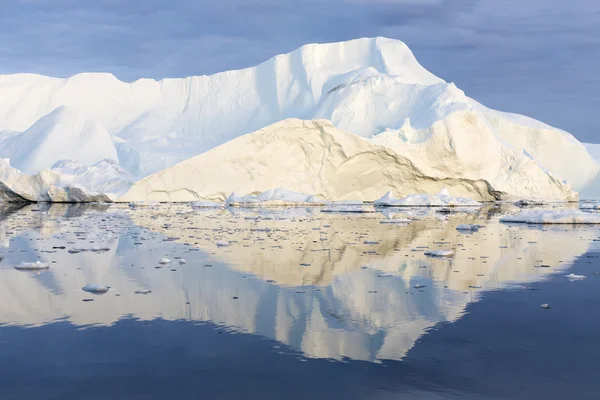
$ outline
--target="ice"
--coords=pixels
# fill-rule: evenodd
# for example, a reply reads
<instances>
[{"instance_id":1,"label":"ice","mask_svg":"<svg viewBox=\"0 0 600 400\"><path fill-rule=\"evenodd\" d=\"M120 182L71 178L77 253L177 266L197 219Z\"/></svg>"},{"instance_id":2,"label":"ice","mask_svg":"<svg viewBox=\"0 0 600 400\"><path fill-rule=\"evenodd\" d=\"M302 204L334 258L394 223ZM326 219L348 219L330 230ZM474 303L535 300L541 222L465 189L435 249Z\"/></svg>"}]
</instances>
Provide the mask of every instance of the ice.
<instances>
[{"instance_id":1,"label":"ice","mask_svg":"<svg viewBox=\"0 0 600 400\"><path fill-rule=\"evenodd\" d=\"M506 215L500 218L500 222L513 223L542 224L600 224L600 214L581 211L581 210L564 209L560 210L527 210L515 215Z\"/></svg>"},{"instance_id":2,"label":"ice","mask_svg":"<svg viewBox=\"0 0 600 400\"><path fill-rule=\"evenodd\" d=\"M543 200L537 199L520 199L514 203L515 205L520 207L535 206L543 206L548 204L548 202Z\"/></svg>"},{"instance_id":3,"label":"ice","mask_svg":"<svg viewBox=\"0 0 600 400\"><path fill-rule=\"evenodd\" d=\"M395 199L391 191L373 203L377 206L394 207L412 207L416 206L433 207L459 206L463 207L468 206L480 207L483 204L468 198L451 196L447 188L443 188L438 195L420 194L412 194L400 199Z\"/></svg>"},{"instance_id":4,"label":"ice","mask_svg":"<svg viewBox=\"0 0 600 400\"><path fill-rule=\"evenodd\" d=\"M111 287L99 284L88 284L83 287L82 286L82 290L90 293L99 294L103 294L109 291Z\"/></svg>"},{"instance_id":5,"label":"ice","mask_svg":"<svg viewBox=\"0 0 600 400\"><path fill-rule=\"evenodd\" d=\"M299 193L281 188L268 190L256 195L247 195L243 196L233 193L226 199L225 203L230 206L237 205L241 205L245 206L252 205L284 205L289 204L293 205L302 204L309 204L313 205L326 203L322 200L319 200L317 196Z\"/></svg>"},{"instance_id":6,"label":"ice","mask_svg":"<svg viewBox=\"0 0 600 400\"><path fill-rule=\"evenodd\" d=\"M581 280L586 279L586 276L582 275L578 275L573 273L571 273L567 275L566 274L565 278L571 280Z\"/></svg>"},{"instance_id":7,"label":"ice","mask_svg":"<svg viewBox=\"0 0 600 400\"><path fill-rule=\"evenodd\" d=\"M428 250L423 253L426 256L432 257L447 258L453 257L456 253L452 250Z\"/></svg>"},{"instance_id":8,"label":"ice","mask_svg":"<svg viewBox=\"0 0 600 400\"><path fill-rule=\"evenodd\" d=\"M12 167L8 159L0 159L0 200L22 202L48 201L55 202L110 202L115 200L127 191L133 182L133 178L113 161L109 160L102 160L91 166L87 166L75 161L65 160L57 163L49 169L45 169L34 175L30 175Z\"/></svg>"},{"instance_id":9,"label":"ice","mask_svg":"<svg viewBox=\"0 0 600 400\"><path fill-rule=\"evenodd\" d=\"M480 228L480 226L479 225L469 224L461 224L456 227L456 229L459 231L464 231L475 232L479 230Z\"/></svg>"},{"instance_id":10,"label":"ice","mask_svg":"<svg viewBox=\"0 0 600 400\"><path fill-rule=\"evenodd\" d=\"M17 264L14 268L18 270L35 271L40 270L44 270L49 268L49 265L40 261L35 261L37 262L21 262L18 266Z\"/></svg>"},{"instance_id":11,"label":"ice","mask_svg":"<svg viewBox=\"0 0 600 400\"><path fill-rule=\"evenodd\" d=\"M197 202L193 202L189 205L193 208L218 208L222 207L226 204L222 202L204 201L195 201Z\"/></svg>"},{"instance_id":12,"label":"ice","mask_svg":"<svg viewBox=\"0 0 600 400\"><path fill-rule=\"evenodd\" d=\"M140 180L122 201L225 201L228 194L235 192L244 198L280 188L316 196L320 200L376 200L389 190L396 194L425 193L432 196L445 186L455 195L479 201L510 200L533 198L563 201L577 200L576 190L584 189L596 180L600 166L583 145L566 132L522 116L490 110L469 97L457 87L431 74L419 64L408 47L402 41L378 37L335 43L306 45L288 54L279 55L255 67L205 76L163 80L141 79L132 83L121 82L110 74L84 73L63 80L31 74L0 75L0 157L9 158L18 169L34 174L66 158L89 166L108 158ZM0 178L6 198L39 197L38 189L46 201L90 201L80 190L110 196L128 184L113 182L105 190L79 182L73 193L62 185L19 191Z\"/></svg>"},{"instance_id":13,"label":"ice","mask_svg":"<svg viewBox=\"0 0 600 400\"><path fill-rule=\"evenodd\" d=\"M172 262L169 258L165 257L163 257L159 262L159 264L168 264Z\"/></svg>"}]
</instances>

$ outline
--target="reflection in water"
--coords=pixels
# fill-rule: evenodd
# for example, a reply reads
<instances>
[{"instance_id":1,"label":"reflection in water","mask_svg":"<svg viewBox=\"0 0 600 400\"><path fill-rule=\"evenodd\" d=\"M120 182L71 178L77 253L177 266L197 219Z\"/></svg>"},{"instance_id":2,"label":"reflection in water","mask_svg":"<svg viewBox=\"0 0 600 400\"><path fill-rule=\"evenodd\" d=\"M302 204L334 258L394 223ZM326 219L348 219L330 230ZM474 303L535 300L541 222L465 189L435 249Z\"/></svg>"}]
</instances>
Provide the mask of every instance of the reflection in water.
<instances>
[{"instance_id":1,"label":"reflection in water","mask_svg":"<svg viewBox=\"0 0 600 400\"><path fill-rule=\"evenodd\" d=\"M566 268L577 257L586 252L592 239L598 236L596 228L536 228L498 224L497 209L443 215L432 210L388 210L367 214L321 213L318 208L250 210L195 210L185 205L132 209L120 206L51 205L1 210L0 224L0 323L37 326L65 318L78 326L109 325L128 315L148 321L153 319L207 321L238 331L266 336L301 350L307 357L377 361L385 359L400 360L428 330L439 323L457 321L482 292L539 281ZM50 264L49 271L38 273L15 271L13 265L39 260ZM96 297L80 290L89 282L111 286L110 292ZM456 253L453 259L428 258L423 254L426 249L452 249ZM456 230L457 224L474 223L485 227L470 235ZM174 262L161 266L158 261L166 256ZM151 294L135 294L142 289L151 289ZM411 223L389 223L409 218ZM179 265L178 256L188 261ZM94 302L81 301L92 296Z\"/></svg>"}]
</instances>

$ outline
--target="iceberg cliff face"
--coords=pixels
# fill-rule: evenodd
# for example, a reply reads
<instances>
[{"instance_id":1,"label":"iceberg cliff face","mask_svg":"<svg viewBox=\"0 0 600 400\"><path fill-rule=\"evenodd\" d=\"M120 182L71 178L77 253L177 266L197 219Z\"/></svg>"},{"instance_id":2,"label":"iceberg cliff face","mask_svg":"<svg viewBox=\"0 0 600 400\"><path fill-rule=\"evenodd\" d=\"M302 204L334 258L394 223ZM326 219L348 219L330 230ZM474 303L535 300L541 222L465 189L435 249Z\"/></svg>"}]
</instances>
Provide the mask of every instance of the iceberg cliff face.
<instances>
[{"instance_id":1,"label":"iceberg cliff face","mask_svg":"<svg viewBox=\"0 0 600 400\"><path fill-rule=\"evenodd\" d=\"M255 195L279 187L300 193L307 193L326 200L353 200L374 201L390 190L402 196L417 192L437 193L447 187L451 194L486 201L525 197L543 193L548 199L576 199L576 194L567 186L542 169L528 157L497 141L498 153L471 154L472 163L463 163L452 169L447 166L457 160L452 145L434 155L442 160L439 164L428 164L417 151L396 152L392 146L377 145L370 140L339 130L326 120L308 121L289 119L233 140L212 150L138 181L119 201L145 200L150 201L194 201L198 200L223 201L234 191L244 195ZM492 169L480 171L479 167L487 162L494 166L504 163L503 170L511 172L504 176ZM527 184L529 180L536 181L535 185ZM446 133L451 141L454 134Z\"/></svg>"},{"instance_id":2,"label":"iceberg cliff face","mask_svg":"<svg viewBox=\"0 0 600 400\"><path fill-rule=\"evenodd\" d=\"M213 149L243 135L288 118L330 120L337 128L373 140L380 146L390 146L398 154L415 151L421 155L410 159L425 174L440 170L438 153L447 153L447 146L453 147L453 156L445 159L448 174L458 172L457 179L480 179L472 173L483 158L470 159L479 152L492 153L495 147L513 162L516 153L522 154L559 181L566 180L574 190L580 190L594 180L600 167L583 146L569 134L525 117L490 110L468 97L452 83L447 83L422 68L404 42L385 38L367 38L338 43L306 45L288 54L279 55L255 67L212 75L158 81L147 79L125 84L109 74L80 74L65 80L28 74L0 75L0 157L9 157L14 165L32 174L66 157L91 164L103 158L118 159L121 166L137 177L146 176ZM67 130L56 130L44 122L55 114L64 115L65 110L88 121L89 129L73 129L81 124L70 123ZM501 167L498 173L505 183L499 190L512 190L510 174L496 156L494 166L484 166L487 177L493 168ZM545 196L546 192L534 193L547 185L536 177L523 176L528 191L537 197ZM37 139L20 148L15 137L31 137L32 130L57 146L37 145ZM88 132L94 143L88 152L78 151L79 146L68 146L74 136L80 144L88 143L83 134L66 132Z\"/></svg>"}]
</instances>

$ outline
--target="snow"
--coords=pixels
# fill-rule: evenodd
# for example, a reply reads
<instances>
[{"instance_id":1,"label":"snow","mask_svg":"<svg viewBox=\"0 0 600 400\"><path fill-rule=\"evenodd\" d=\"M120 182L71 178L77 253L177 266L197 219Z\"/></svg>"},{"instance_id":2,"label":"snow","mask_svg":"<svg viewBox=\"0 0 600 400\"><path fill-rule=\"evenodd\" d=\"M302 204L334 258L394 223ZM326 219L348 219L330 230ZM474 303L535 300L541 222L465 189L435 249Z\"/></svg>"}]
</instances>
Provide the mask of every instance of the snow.
<instances>
[{"instance_id":1,"label":"snow","mask_svg":"<svg viewBox=\"0 0 600 400\"><path fill-rule=\"evenodd\" d=\"M448 171L431 168L427 163L416 160L413 153L399 154L392 149L336 128L327 120L309 121L289 119L235 139L205 153L138 181L119 201L223 201L229 203L246 203L274 200L280 201L290 200L306 202L325 201L373 201L380 199L379 205L384 205L382 194L391 191L402 196L424 191L421 195L410 196L405 201L393 205L478 206L477 201L493 201L502 195L485 180L493 181L498 175L498 170L490 171L490 176L480 176L479 165L472 173L472 178L451 177ZM543 171L535 163L528 163L526 171L508 163L501 169L508 174L509 170L517 172L505 191L521 197L542 193L548 197L563 199L577 197L570 188ZM523 175L531 180L537 176L536 186L521 184ZM225 193L236 193L227 200ZM445 187L454 196L444 192ZM426 171L418 168L420 163Z\"/></svg>"},{"instance_id":2,"label":"snow","mask_svg":"<svg viewBox=\"0 0 600 400\"><path fill-rule=\"evenodd\" d=\"M14 267L15 269L20 270L31 271L44 270L49 268L49 265L40 261L35 261L37 262L22 262Z\"/></svg>"},{"instance_id":3,"label":"snow","mask_svg":"<svg viewBox=\"0 0 600 400\"><path fill-rule=\"evenodd\" d=\"M91 166L87 166L75 161L63 161L56 163L51 169L45 169L34 175L26 174L11 166L8 159L0 159L0 200L21 202L28 201L79 202L109 202L115 200L128 190L132 184L133 178L112 160L102 160Z\"/></svg>"},{"instance_id":4,"label":"snow","mask_svg":"<svg viewBox=\"0 0 600 400\"><path fill-rule=\"evenodd\" d=\"M450 195L448 189L444 188L439 193L434 195L424 194L412 194L400 199L396 199L391 192L385 193L387 194L373 203L377 206L384 206L388 207L401 206L407 207L420 206L426 207L467 206L473 206L477 207L482 206L482 204L469 198L459 197L454 197Z\"/></svg>"},{"instance_id":5,"label":"snow","mask_svg":"<svg viewBox=\"0 0 600 400\"><path fill-rule=\"evenodd\" d=\"M142 79L132 83L121 82L110 74L86 73L63 79L28 74L0 75L0 157L10 158L13 165L26 172L36 173L66 158L90 165L108 157L137 178L172 171L182 174L160 199L167 201L225 201L227 195L234 192L243 197L281 188L300 193L322 195L324 199L377 199L388 190L400 194L439 192L442 180L453 192L479 200L539 198L554 200L577 200L574 191L590 186L600 170L600 165L572 135L526 117L493 111L466 96L461 90L426 71L403 42L385 38L366 38L337 43L306 45L288 54L279 55L255 67L207 76L160 80ZM344 140L355 159L346 159L355 175L329 176L310 186L307 180L298 185L294 182L302 172L315 178L321 166L331 174L331 164L346 157L338 152L339 141L330 144L328 134L302 141L279 133L276 144L262 143L270 149L259 156L240 147L242 135L276 124L283 128L287 119L328 120L342 132L368 140ZM204 169L194 170L196 156L214 160L217 164L200 163ZM225 154L224 146L231 154L224 158L223 172L212 153ZM301 157L294 152L311 153L314 147L323 158ZM215 185L215 178L235 176L234 182ZM289 158L281 172L269 156L280 161ZM135 191L140 197L129 200L147 200L147 193ZM368 150L361 159L353 146ZM322 191L321 182L333 185L326 194ZM368 166L359 172L356 158ZM410 172L402 175L398 161ZM365 189L367 183L377 182L374 189ZM242 184L249 174L252 183ZM149 197L159 197L156 190ZM333 129L320 122L325 130ZM415 180L397 183L404 178ZM182 162L189 167L178 168Z\"/></svg>"},{"instance_id":6,"label":"snow","mask_svg":"<svg viewBox=\"0 0 600 400\"><path fill-rule=\"evenodd\" d=\"M53 166L58 160L69 159L92 164L104 159L118 160L116 148L109 134L104 127L97 122L79 114L72 107L60 106L48 114L42 117L29 128L20 134L0 135L0 158L10 158L12 165L19 170L32 174Z\"/></svg>"},{"instance_id":7,"label":"snow","mask_svg":"<svg viewBox=\"0 0 600 400\"><path fill-rule=\"evenodd\" d=\"M523 211L515 215L507 215L500 218L500 222L515 223L540 224L600 224L600 214L586 212L579 210L564 209L562 210L531 210Z\"/></svg>"}]
</instances>

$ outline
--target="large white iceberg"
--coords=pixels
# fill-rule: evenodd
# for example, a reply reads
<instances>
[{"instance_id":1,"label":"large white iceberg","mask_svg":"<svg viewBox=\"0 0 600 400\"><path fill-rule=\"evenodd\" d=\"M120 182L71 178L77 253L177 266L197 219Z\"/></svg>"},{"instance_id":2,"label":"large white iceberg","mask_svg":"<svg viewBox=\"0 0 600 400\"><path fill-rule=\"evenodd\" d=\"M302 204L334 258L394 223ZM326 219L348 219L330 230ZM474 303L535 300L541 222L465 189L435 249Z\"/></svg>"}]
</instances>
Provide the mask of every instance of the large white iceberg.
<instances>
[{"instance_id":1,"label":"large white iceberg","mask_svg":"<svg viewBox=\"0 0 600 400\"><path fill-rule=\"evenodd\" d=\"M392 149L356 135L339 130L326 120L308 121L289 119L232 140L214 149L138 181L132 187L119 201L143 200L148 201L225 201L230 193L235 192L241 196L256 195L280 186L297 193L307 193L328 201L351 200L374 201L390 190L403 196L420 192L435 194L446 188L454 195L481 201L491 201L511 196L525 197L541 193L550 198L559 199L576 199L576 194L566 185L539 167L535 162L515 152L513 160L506 160L503 169L508 175L500 176L497 171L486 176L473 162L473 171L464 165L462 174L449 173L445 168L426 167L427 172L417 166L424 163L410 153L400 154ZM455 200L445 191L434 200L444 206L454 202L475 205L472 201Z\"/></svg>"},{"instance_id":2,"label":"large white iceberg","mask_svg":"<svg viewBox=\"0 0 600 400\"><path fill-rule=\"evenodd\" d=\"M453 84L436 77L420 65L406 45L400 41L383 38L363 38L339 43L306 45L288 54L279 55L255 67L205 76L161 80L141 79L132 83L121 82L110 74L80 74L65 80L29 74L0 75L0 157L10 158L13 165L30 173L36 173L62 159L74 159L89 165L105 158L118 159L121 167L138 177L148 176L223 145L231 145L233 139L289 118L308 120L326 119L339 129L369 139L375 144L392 150L393 156L385 162L384 152L378 152L376 165L395 162L399 155L410 161L408 169L436 179L456 179L455 186L484 179L489 185L477 199L483 199L496 190L492 197L524 197L572 200L576 197L563 181L577 191L588 186L597 176L600 165L572 135L526 117L490 110L468 97ZM249 164L248 169L261 162L249 152L238 162ZM434 193L424 178L412 192ZM296 191L286 183L291 179L282 179L275 185L259 189L263 191L281 187ZM287 148L311 152L313 144L288 144ZM372 170L365 169L351 181L371 180ZM231 191L255 195L259 193L235 187ZM386 192L378 192L376 197L361 192L361 197L375 199ZM311 169L314 165L297 164L296 169ZM200 171L194 178L205 178L205 171ZM218 195L223 201L228 194L222 193ZM191 194L182 197L202 198Z\"/></svg>"}]
</instances>

